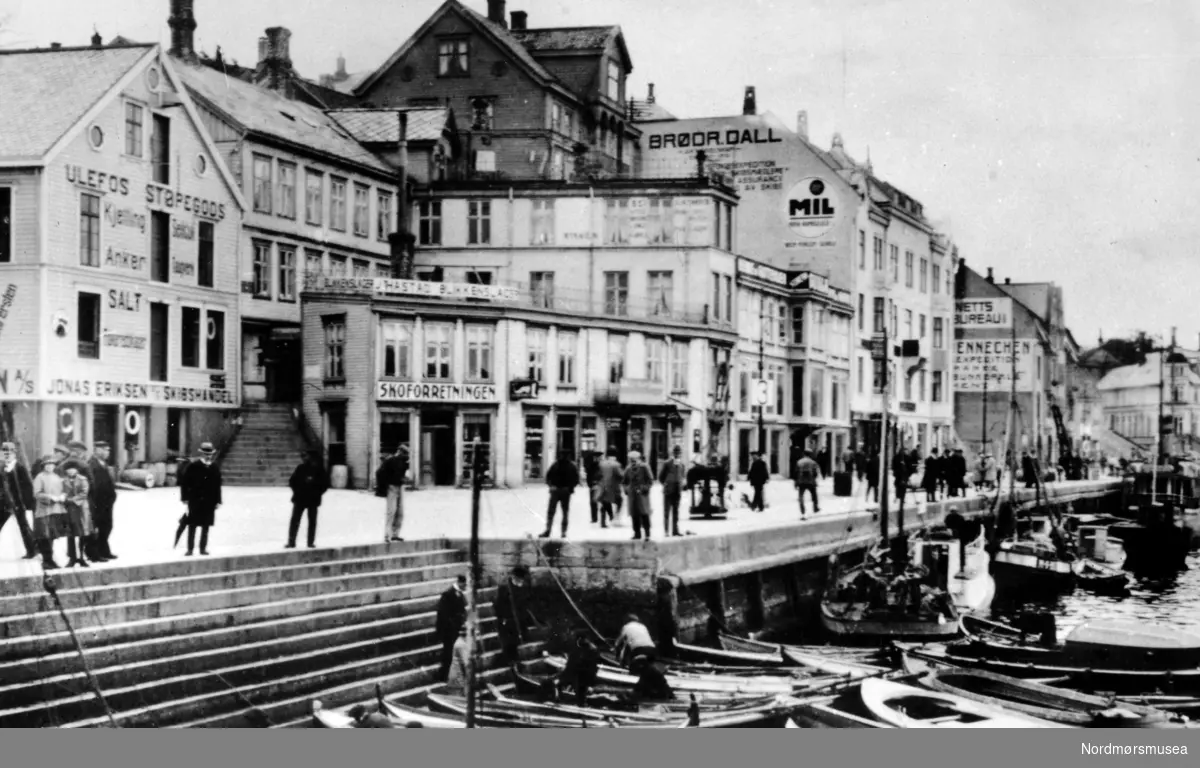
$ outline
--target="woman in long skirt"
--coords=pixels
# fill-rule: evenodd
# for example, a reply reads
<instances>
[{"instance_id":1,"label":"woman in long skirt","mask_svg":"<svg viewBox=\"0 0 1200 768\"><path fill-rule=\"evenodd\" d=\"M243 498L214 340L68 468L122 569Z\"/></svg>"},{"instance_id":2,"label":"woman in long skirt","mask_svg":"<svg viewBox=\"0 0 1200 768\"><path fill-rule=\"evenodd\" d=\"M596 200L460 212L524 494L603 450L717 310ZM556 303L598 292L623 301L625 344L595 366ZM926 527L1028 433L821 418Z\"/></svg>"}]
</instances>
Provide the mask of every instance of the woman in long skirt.
<instances>
[{"instance_id":1,"label":"woman in long skirt","mask_svg":"<svg viewBox=\"0 0 1200 768\"><path fill-rule=\"evenodd\" d=\"M56 456L49 455L43 458L41 470L34 479L33 486L36 505L34 516L34 539L39 542L43 557L43 568L48 569L55 569L59 567L53 558L53 541L71 534L70 522L65 505L66 497L63 485L63 479L54 472L58 461Z\"/></svg>"}]
</instances>

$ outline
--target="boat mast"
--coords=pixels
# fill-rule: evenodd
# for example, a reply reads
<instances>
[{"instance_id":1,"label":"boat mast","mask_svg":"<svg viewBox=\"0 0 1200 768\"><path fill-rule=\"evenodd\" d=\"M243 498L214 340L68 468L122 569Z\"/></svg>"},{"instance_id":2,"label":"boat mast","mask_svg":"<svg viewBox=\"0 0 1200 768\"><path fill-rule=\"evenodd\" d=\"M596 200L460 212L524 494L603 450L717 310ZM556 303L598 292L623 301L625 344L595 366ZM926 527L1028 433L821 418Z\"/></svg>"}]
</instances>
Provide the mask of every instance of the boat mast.
<instances>
[{"instance_id":1,"label":"boat mast","mask_svg":"<svg viewBox=\"0 0 1200 768\"><path fill-rule=\"evenodd\" d=\"M469 549L469 561L470 565L467 613L467 668L466 683L467 703L466 724L467 728L475 728L477 658L476 650L478 637L478 586L480 577L479 544L480 500L484 473L487 468L478 436L473 442L472 461L472 502L471 535Z\"/></svg>"},{"instance_id":2,"label":"boat mast","mask_svg":"<svg viewBox=\"0 0 1200 768\"><path fill-rule=\"evenodd\" d=\"M889 363L889 340L887 318L885 317L882 338L882 371L881 376L883 387L882 409L881 414L879 498L880 509L881 535L885 546L889 538L889 487L888 483L889 453L888 449L889 415L889 405L891 381Z\"/></svg>"}]
</instances>

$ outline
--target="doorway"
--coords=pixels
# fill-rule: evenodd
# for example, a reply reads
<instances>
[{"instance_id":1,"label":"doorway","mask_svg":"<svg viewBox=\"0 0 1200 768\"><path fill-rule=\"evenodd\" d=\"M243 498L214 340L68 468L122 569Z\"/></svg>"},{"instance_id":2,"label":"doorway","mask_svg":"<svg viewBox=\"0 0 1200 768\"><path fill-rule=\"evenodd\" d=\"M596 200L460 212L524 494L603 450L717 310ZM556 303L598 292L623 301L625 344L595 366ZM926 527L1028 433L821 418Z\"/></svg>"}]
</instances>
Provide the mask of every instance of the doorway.
<instances>
[{"instance_id":1,"label":"doorway","mask_svg":"<svg viewBox=\"0 0 1200 768\"><path fill-rule=\"evenodd\" d=\"M628 448L627 443L628 434L625 428L625 422L619 418L608 418L605 423L606 441L606 450L615 450L617 460L625 467Z\"/></svg>"},{"instance_id":2,"label":"doorway","mask_svg":"<svg viewBox=\"0 0 1200 768\"><path fill-rule=\"evenodd\" d=\"M269 402L284 403L298 402L301 398L302 374L302 351L299 336L288 333L286 329L274 329L268 343L270 351L266 361L266 376L267 394Z\"/></svg>"},{"instance_id":3,"label":"doorway","mask_svg":"<svg viewBox=\"0 0 1200 768\"><path fill-rule=\"evenodd\" d=\"M751 429L739 429L738 438L737 475L743 475L748 474L750 465L751 449Z\"/></svg>"},{"instance_id":4,"label":"doorway","mask_svg":"<svg viewBox=\"0 0 1200 768\"><path fill-rule=\"evenodd\" d=\"M448 410L433 410L422 413L421 424L421 485L451 486L455 485L455 412Z\"/></svg>"}]
</instances>

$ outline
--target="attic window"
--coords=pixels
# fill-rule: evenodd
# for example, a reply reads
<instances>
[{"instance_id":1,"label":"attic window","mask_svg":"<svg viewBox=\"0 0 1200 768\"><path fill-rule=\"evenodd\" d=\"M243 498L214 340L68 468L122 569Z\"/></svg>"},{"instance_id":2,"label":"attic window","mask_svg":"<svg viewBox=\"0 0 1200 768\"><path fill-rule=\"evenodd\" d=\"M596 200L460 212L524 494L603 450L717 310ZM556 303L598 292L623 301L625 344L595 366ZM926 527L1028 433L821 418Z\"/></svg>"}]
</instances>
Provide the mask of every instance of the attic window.
<instances>
[{"instance_id":1,"label":"attic window","mask_svg":"<svg viewBox=\"0 0 1200 768\"><path fill-rule=\"evenodd\" d=\"M443 40L438 45L438 76L445 77L469 76L469 44L467 39Z\"/></svg>"}]
</instances>

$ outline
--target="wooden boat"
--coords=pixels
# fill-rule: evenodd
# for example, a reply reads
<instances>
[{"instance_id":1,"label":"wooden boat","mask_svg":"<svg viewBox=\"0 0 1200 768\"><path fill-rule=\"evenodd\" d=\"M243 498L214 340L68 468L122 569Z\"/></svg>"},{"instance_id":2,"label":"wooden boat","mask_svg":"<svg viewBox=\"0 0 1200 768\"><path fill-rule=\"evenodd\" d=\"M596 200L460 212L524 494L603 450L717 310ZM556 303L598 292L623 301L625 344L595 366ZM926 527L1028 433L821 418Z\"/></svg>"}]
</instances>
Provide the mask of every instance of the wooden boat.
<instances>
[{"instance_id":1,"label":"wooden boat","mask_svg":"<svg viewBox=\"0 0 1200 768\"><path fill-rule=\"evenodd\" d=\"M428 712L384 701L380 710L399 727L410 727L435 728L466 728L465 721L439 717ZM313 700L312 705L312 716L317 728L356 728L354 720L346 711L325 709L319 700Z\"/></svg>"},{"instance_id":2,"label":"wooden boat","mask_svg":"<svg viewBox=\"0 0 1200 768\"><path fill-rule=\"evenodd\" d=\"M636 699L628 686L610 686L590 687L588 701L595 702L593 708L632 711L676 711L685 712L692 705L685 699L657 700ZM546 701L547 685L554 685L555 676L540 678L514 671L513 677L515 694L528 700ZM764 697L759 695L708 693L692 693L691 695L701 709L719 709L747 703L763 703ZM568 701L575 701L569 693L564 699Z\"/></svg>"},{"instance_id":3,"label":"wooden boat","mask_svg":"<svg viewBox=\"0 0 1200 768\"><path fill-rule=\"evenodd\" d=\"M964 621L964 627L974 634L972 643L956 644L956 648L968 648L993 658L1041 663L1049 660L1065 666L1154 670L1200 670L1200 635L1179 628L1148 622L1124 619L1093 619L1076 626L1061 642L1057 642L1052 617L1040 614L1048 624L1039 642L1029 641L1021 630L994 622Z\"/></svg>"},{"instance_id":4,"label":"wooden boat","mask_svg":"<svg viewBox=\"0 0 1200 768\"><path fill-rule=\"evenodd\" d=\"M1113 699L1066 690L983 670L958 668L935 670L920 682L933 690L952 694L981 703L1010 710L1048 721L1080 727L1151 728L1175 728L1188 727L1185 719L1148 706L1118 702Z\"/></svg>"},{"instance_id":5,"label":"wooden boat","mask_svg":"<svg viewBox=\"0 0 1200 768\"><path fill-rule=\"evenodd\" d=\"M875 717L896 727L905 728L1050 728L1067 726L1014 713L955 695L938 691L930 691L891 681L873 678L862 681L860 692L864 704Z\"/></svg>"},{"instance_id":6,"label":"wooden boat","mask_svg":"<svg viewBox=\"0 0 1200 768\"><path fill-rule=\"evenodd\" d=\"M764 653L780 652L785 647L805 656L828 657L865 663L877 662L882 654L879 648L858 648L830 645L781 644L754 639L739 638L722 632L718 637L722 647L731 650L741 650Z\"/></svg>"},{"instance_id":7,"label":"wooden boat","mask_svg":"<svg viewBox=\"0 0 1200 768\"><path fill-rule=\"evenodd\" d=\"M809 684L809 680L795 680L785 677L754 677L710 676L667 674L666 678L673 691L680 692L770 695L788 694ZM638 677L623 669L601 664L597 676L597 682L604 684L632 687L638 683ZM551 668L560 671L566 667L565 657L546 656L542 658Z\"/></svg>"},{"instance_id":8,"label":"wooden boat","mask_svg":"<svg viewBox=\"0 0 1200 768\"><path fill-rule=\"evenodd\" d=\"M853 679L878 675L889 670L883 666L867 664L851 660L841 660L835 657L819 655L807 654L784 646L781 653L793 663L799 666L826 674L840 676Z\"/></svg>"},{"instance_id":9,"label":"wooden boat","mask_svg":"<svg viewBox=\"0 0 1200 768\"><path fill-rule=\"evenodd\" d=\"M1128 573L1116 567L1088 558L1083 558L1076 582L1079 587L1098 594L1120 595L1129 592L1130 577Z\"/></svg>"},{"instance_id":10,"label":"wooden boat","mask_svg":"<svg viewBox=\"0 0 1200 768\"><path fill-rule=\"evenodd\" d=\"M319 728L355 728L354 721L347 713L325 709L320 701L317 700L312 702L311 713L315 726Z\"/></svg>"},{"instance_id":11,"label":"wooden boat","mask_svg":"<svg viewBox=\"0 0 1200 768\"><path fill-rule=\"evenodd\" d=\"M694 645L674 641L670 647L672 658L685 662L695 662L727 666L778 667L793 665L777 648L772 651L733 650L724 648L713 648Z\"/></svg>"},{"instance_id":12,"label":"wooden boat","mask_svg":"<svg viewBox=\"0 0 1200 768\"><path fill-rule=\"evenodd\" d=\"M859 690L855 687L839 694L822 699L805 701L793 711L792 717L801 727L821 729L865 728L885 729L895 727L873 716L863 704Z\"/></svg>"},{"instance_id":13,"label":"wooden boat","mask_svg":"<svg viewBox=\"0 0 1200 768\"><path fill-rule=\"evenodd\" d=\"M1032 584L1045 588L1066 590L1074 586L1078 574L1083 566L1080 560L1066 553L1062 553L1048 540L1038 537L1011 538L999 542L992 560L993 570L997 577L1007 583Z\"/></svg>"},{"instance_id":14,"label":"wooden boat","mask_svg":"<svg viewBox=\"0 0 1200 768\"><path fill-rule=\"evenodd\" d=\"M987 551L984 527L980 524L963 521L958 531L942 526L937 526L918 531L909 541L911 562L920 564L929 570L932 583L948 593L959 615L983 613L989 609L996 591L996 583L989 570L991 559Z\"/></svg>"}]
</instances>

